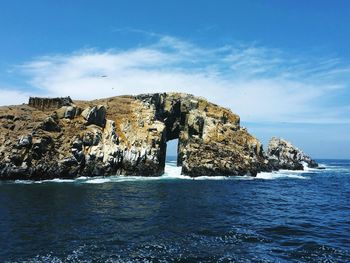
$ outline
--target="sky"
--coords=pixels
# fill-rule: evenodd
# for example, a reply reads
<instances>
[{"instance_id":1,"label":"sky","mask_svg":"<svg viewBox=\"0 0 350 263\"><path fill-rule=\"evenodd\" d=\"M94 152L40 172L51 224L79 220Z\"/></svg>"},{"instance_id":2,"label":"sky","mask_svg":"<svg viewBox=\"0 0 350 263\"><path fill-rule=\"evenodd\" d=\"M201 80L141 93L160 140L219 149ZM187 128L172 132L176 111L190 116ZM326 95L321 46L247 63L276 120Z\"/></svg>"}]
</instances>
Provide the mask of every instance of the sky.
<instances>
[{"instance_id":1,"label":"sky","mask_svg":"<svg viewBox=\"0 0 350 263\"><path fill-rule=\"evenodd\" d=\"M72 1L56 0L0 0L0 105L18 104L27 102L29 96L70 96L74 99L91 99L128 94L175 91L185 92L204 97L210 101L229 108L241 116L241 123L266 146L272 136L285 138L315 158L350 158L350 15L350 2L339 0L332 1L312 0L305 1L251 0L197 0L187 1L149 0L105 1L79 0Z\"/></svg>"}]
</instances>

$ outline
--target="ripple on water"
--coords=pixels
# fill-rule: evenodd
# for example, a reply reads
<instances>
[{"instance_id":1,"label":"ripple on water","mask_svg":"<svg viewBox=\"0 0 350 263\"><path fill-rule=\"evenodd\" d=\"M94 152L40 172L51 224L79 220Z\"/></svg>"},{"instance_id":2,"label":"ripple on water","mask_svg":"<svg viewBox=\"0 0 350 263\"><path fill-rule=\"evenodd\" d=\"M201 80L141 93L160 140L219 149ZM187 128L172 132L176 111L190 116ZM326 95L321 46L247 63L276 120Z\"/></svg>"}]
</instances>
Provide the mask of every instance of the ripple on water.
<instances>
[{"instance_id":1,"label":"ripple on water","mask_svg":"<svg viewBox=\"0 0 350 263\"><path fill-rule=\"evenodd\" d=\"M282 238L286 236L288 237L293 236L303 236L308 234L308 231L307 231L295 226L279 225L277 226L269 227L264 229L265 232L269 233L269 235L273 235L278 236Z\"/></svg>"}]
</instances>

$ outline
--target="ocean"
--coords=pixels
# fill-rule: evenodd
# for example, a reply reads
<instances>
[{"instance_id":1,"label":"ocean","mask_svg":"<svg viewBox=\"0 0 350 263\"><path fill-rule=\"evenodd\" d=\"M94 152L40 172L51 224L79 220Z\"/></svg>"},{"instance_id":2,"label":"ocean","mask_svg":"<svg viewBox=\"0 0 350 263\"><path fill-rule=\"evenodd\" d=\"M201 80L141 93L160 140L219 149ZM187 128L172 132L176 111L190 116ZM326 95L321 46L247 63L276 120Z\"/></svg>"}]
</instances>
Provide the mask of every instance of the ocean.
<instances>
[{"instance_id":1,"label":"ocean","mask_svg":"<svg viewBox=\"0 0 350 263\"><path fill-rule=\"evenodd\" d=\"M34 182L30 181L0 182L0 262L350 262L350 160L317 160L326 170L308 169L300 172L286 171L259 174L256 178L246 177L202 177L193 179L180 175L180 168L176 167L175 161L171 158L167 163L165 176L151 178L137 177L79 178L75 180L54 180Z\"/></svg>"}]
</instances>

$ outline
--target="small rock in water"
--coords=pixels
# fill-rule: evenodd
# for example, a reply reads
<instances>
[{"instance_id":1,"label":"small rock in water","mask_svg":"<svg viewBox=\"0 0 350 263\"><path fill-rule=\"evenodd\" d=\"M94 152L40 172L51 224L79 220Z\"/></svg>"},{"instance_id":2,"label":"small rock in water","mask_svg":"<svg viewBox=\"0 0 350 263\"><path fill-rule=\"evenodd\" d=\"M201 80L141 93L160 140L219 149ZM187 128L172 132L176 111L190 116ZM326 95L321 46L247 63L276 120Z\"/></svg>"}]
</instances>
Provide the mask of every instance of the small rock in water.
<instances>
[{"instance_id":1,"label":"small rock in water","mask_svg":"<svg viewBox=\"0 0 350 263\"><path fill-rule=\"evenodd\" d=\"M282 169L299 170L304 170L303 162L310 168L315 168L319 165L307 155L299 149L294 146L289 142L283 139L273 137L270 141L268 147L268 152L267 152L269 163L274 170Z\"/></svg>"}]
</instances>

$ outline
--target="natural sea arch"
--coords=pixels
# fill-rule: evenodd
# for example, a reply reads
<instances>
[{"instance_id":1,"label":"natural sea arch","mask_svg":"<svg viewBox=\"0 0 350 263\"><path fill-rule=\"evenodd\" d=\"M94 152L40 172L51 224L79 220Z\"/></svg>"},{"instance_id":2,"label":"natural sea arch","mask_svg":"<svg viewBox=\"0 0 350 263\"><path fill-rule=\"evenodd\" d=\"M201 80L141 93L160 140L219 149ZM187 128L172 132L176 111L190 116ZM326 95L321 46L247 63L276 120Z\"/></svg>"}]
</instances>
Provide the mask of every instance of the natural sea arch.
<instances>
[{"instance_id":1,"label":"natural sea arch","mask_svg":"<svg viewBox=\"0 0 350 263\"><path fill-rule=\"evenodd\" d=\"M167 142L166 157L166 162L172 161L171 162L177 161L178 157L178 144L179 140L177 139L172 139L174 140L170 140Z\"/></svg>"}]
</instances>

